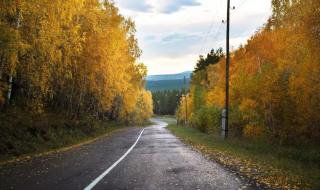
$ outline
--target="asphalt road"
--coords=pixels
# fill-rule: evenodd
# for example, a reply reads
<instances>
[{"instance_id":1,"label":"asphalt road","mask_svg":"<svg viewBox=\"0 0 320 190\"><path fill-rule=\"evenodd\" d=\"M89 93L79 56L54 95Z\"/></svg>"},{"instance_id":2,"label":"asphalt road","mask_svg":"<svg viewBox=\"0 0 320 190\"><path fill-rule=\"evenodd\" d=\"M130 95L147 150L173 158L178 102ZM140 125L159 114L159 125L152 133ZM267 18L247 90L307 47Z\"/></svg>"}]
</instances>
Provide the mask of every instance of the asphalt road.
<instances>
[{"instance_id":1,"label":"asphalt road","mask_svg":"<svg viewBox=\"0 0 320 190\"><path fill-rule=\"evenodd\" d=\"M64 152L43 157L35 158L29 161L0 166L0 189L50 189L83 189L90 186L94 189L143 189L147 190L160 189L224 189L228 190L237 189L256 189L256 188L213 161L208 160L199 153L190 149L173 135L165 128L167 124L155 118L156 125L145 128L142 134L142 128L131 128L127 130L116 133L112 136L101 139L93 143ZM96 179L97 184L90 184ZM101 177L104 172L105 176Z\"/></svg>"}]
</instances>

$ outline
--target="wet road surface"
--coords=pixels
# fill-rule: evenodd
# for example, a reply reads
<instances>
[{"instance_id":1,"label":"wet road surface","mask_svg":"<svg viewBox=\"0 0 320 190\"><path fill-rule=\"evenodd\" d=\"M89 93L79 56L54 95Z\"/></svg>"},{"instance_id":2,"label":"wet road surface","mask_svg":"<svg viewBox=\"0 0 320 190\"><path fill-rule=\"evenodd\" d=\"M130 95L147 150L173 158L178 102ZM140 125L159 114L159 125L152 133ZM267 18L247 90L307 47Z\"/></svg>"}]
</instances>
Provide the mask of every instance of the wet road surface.
<instances>
[{"instance_id":1,"label":"wet road surface","mask_svg":"<svg viewBox=\"0 0 320 190\"><path fill-rule=\"evenodd\" d=\"M173 135L165 128L167 124L157 119L153 120L158 124L145 128L141 135L142 128L131 128L127 130L116 133L110 137L103 138L93 143L76 148L69 151L43 157L35 158L29 161L0 166L0 189L84 189L94 180L112 166L117 160L118 164L95 185L94 184L93 189L144 189L148 190L161 189L255 189L244 181L215 162L208 160L199 153L190 149ZM123 155L135 144L131 151L124 158ZM122 156L124 160L119 160Z\"/></svg>"}]
</instances>

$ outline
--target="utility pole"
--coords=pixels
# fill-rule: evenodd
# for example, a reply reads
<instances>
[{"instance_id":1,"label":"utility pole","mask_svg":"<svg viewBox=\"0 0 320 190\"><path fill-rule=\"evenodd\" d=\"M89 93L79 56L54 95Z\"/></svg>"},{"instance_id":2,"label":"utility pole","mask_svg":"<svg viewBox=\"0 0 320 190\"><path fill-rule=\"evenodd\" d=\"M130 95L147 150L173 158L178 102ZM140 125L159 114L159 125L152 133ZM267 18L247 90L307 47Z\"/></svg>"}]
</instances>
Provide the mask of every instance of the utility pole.
<instances>
[{"instance_id":1,"label":"utility pole","mask_svg":"<svg viewBox=\"0 0 320 190\"><path fill-rule=\"evenodd\" d=\"M186 106L186 117L185 115L186 119L185 123L187 126L188 120L188 110L187 105L188 107L187 100L187 92L185 96L185 100L186 104L185 102Z\"/></svg>"},{"instance_id":2,"label":"utility pole","mask_svg":"<svg viewBox=\"0 0 320 190\"><path fill-rule=\"evenodd\" d=\"M188 107L187 100L187 87L186 78L184 75L184 83L186 91L185 92L185 125L187 125L188 119L188 110L187 105Z\"/></svg>"},{"instance_id":3,"label":"utility pole","mask_svg":"<svg viewBox=\"0 0 320 190\"><path fill-rule=\"evenodd\" d=\"M227 20L226 39L226 84L225 103L225 116L224 114L225 119L224 126L223 125L224 133L224 138L226 138L228 137L228 133L229 115L229 72L230 60L229 45L230 27L230 0L227 0Z\"/></svg>"}]
</instances>

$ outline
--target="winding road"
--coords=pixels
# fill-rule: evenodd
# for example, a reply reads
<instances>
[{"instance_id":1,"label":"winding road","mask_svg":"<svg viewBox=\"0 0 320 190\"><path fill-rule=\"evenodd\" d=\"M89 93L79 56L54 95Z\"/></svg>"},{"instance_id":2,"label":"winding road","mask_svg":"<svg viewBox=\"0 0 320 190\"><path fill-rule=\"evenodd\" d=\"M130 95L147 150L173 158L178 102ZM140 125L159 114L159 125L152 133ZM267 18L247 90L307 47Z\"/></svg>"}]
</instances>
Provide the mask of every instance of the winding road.
<instances>
[{"instance_id":1,"label":"winding road","mask_svg":"<svg viewBox=\"0 0 320 190\"><path fill-rule=\"evenodd\" d=\"M25 190L46 189L46 190L55 189L59 190L64 189L70 190L75 189L143 189L147 190L170 189L224 189L228 190L237 189L256 189L247 183L234 174L213 161L207 159L199 153L191 149L183 143L165 128L167 124L159 119L152 119L156 124L143 129L134 127L116 133L111 136L100 139L94 142L68 151L32 159L28 161L8 164L0 167L0 189L21 189Z\"/></svg>"}]
</instances>

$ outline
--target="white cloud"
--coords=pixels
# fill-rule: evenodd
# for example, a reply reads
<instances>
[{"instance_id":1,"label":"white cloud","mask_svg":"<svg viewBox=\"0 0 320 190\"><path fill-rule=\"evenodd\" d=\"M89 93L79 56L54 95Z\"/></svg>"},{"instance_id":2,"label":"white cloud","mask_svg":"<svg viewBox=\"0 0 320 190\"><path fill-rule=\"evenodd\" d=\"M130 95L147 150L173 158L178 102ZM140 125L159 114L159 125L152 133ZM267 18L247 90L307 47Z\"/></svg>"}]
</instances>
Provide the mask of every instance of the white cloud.
<instances>
[{"instance_id":1,"label":"white cloud","mask_svg":"<svg viewBox=\"0 0 320 190\"><path fill-rule=\"evenodd\" d=\"M157 57L149 59L148 69L148 73L151 74L171 74L178 73L184 71L189 71L194 69L194 65L193 63L197 61L198 55L196 54L187 54L189 55L185 55L178 57L173 58L171 57ZM185 68L182 71L181 68Z\"/></svg>"},{"instance_id":2,"label":"white cloud","mask_svg":"<svg viewBox=\"0 0 320 190\"><path fill-rule=\"evenodd\" d=\"M226 18L226 0L155 0L133 1L139 5L134 4L132 0L115 0L116 4L120 7L121 14L132 17L136 23L139 44L143 51L143 54L140 61L144 62L148 66L149 74L170 73L183 71L193 69L199 54L205 54L212 48L225 47L225 25L220 22ZM232 10L231 15L231 47L237 48L241 43L245 43L248 38L260 27L266 22L271 12L271 0L233 0L230 5L236 6L236 10ZM131 8L134 7L143 7L144 4L149 8Z\"/></svg>"},{"instance_id":3,"label":"white cloud","mask_svg":"<svg viewBox=\"0 0 320 190\"><path fill-rule=\"evenodd\" d=\"M202 5L196 0L174 0L176 1L170 0L158 0L154 1L154 6L158 12L170 14L180 10L182 8L186 6L197 6Z\"/></svg>"},{"instance_id":4,"label":"white cloud","mask_svg":"<svg viewBox=\"0 0 320 190\"><path fill-rule=\"evenodd\" d=\"M151 7L152 8L149 4L147 4L145 0L134 0L136 1L128 0L118 0L116 1L120 7L128 9L134 11L142 12L146 12L151 11Z\"/></svg>"}]
</instances>

